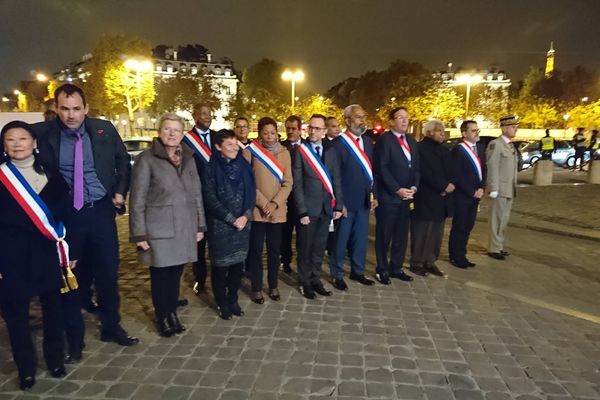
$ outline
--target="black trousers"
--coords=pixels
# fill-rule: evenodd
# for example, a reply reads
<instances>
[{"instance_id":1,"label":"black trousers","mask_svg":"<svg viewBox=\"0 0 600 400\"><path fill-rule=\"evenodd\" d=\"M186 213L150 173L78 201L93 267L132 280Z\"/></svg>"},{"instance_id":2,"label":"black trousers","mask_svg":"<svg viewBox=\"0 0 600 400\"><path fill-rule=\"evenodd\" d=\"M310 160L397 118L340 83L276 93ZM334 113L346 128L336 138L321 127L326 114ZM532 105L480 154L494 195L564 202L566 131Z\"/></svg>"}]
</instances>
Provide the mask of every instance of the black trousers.
<instances>
[{"instance_id":1,"label":"black trousers","mask_svg":"<svg viewBox=\"0 0 600 400\"><path fill-rule=\"evenodd\" d=\"M204 287L206 282L207 276L207 272L206 249L207 245L205 236L201 241L197 242L197 261L192 264L192 267L196 283L197 281L200 287Z\"/></svg>"},{"instance_id":2,"label":"black trousers","mask_svg":"<svg viewBox=\"0 0 600 400\"><path fill-rule=\"evenodd\" d=\"M108 196L90 206L86 206L78 211L72 208L66 216L65 221L67 232L67 240L73 252L82 255L74 271L79 281L83 277L84 284L86 280L86 274L90 274L94 282L97 294L98 306L98 315L102 325L102 329L109 332L115 330L120 324L119 304L120 302L118 286L119 247L115 217L115 210L111 199Z\"/></svg>"},{"instance_id":3,"label":"black trousers","mask_svg":"<svg viewBox=\"0 0 600 400\"><path fill-rule=\"evenodd\" d=\"M211 280L213 293L217 306L221 308L226 308L238 302L238 293L241 283L242 271L245 263L239 263L233 265L224 267L222 266L212 266L211 271Z\"/></svg>"},{"instance_id":4,"label":"black trousers","mask_svg":"<svg viewBox=\"0 0 600 400\"><path fill-rule=\"evenodd\" d=\"M425 267L434 265L439 256L444 230L445 221L425 221L412 218L414 219L411 222L411 253L410 266L416 266Z\"/></svg>"},{"instance_id":5,"label":"black trousers","mask_svg":"<svg viewBox=\"0 0 600 400\"><path fill-rule=\"evenodd\" d=\"M150 267L151 291L154 308L157 319L161 319L167 317L170 313L175 313L177 308L180 288L180 282L183 269L183 265L177 265L166 267Z\"/></svg>"},{"instance_id":6,"label":"black trousers","mask_svg":"<svg viewBox=\"0 0 600 400\"><path fill-rule=\"evenodd\" d=\"M320 277L323 260L328 238L328 230L331 217L323 213L317 217L310 217L310 223L306 225L298 223L296 228L297 234L298 268L299 280L299 284L305 286L323 286Z\"/></svg>"},{"instance_id":7,"label":"black trousers","mask_svg":"<svg viewBox=\"0 0 600 400\"><path fill-rule=\"evenodd\" d=\"M29 323L29 311L30 299L16 299L0 303L1 314L6 323L9 335L14 360L17 366L19 377L35 376L36 370L36 352L32 338ZM56 291L43 294L39 296L42 310L43 332L43 352L47 367L51 370L64 365L64 335L60 293Z\"/></svg>"},{"instance_id":8,"label":"black trousers","mask_svg":"<svg viewBox=\"0 0 600 400\"><path fill-rule=\"evenodd\" d=\"M405 259L410 223L410 212L409 203L405 201L400 204L379 204L375 210L376 220L376 238L375 242L376 258L377 263L376 272L383 275L388 275L391 273L398 273L402 267Z\"/></svg>"},{"instance_id":9,"label":"black trousers","mask_svg":"<svg viewBox=\"0 0 600 400\"><path fill-rule=\"evenodd\" d=\"M281 241L281 249L280 260L282 264L286 264L288 265L292 263L293 253L292 246L293 232L295 228L297 222L297 218L296 213L294 209L295 207L290 204L293 200L288 201L287 221L283 224L282 228Z\"/></svg>"},{"instance_id":10,"label":"black trousers","mask_svg":"<svg viewBox=\"0 0 600 400\"><path fill-rule=\"evenodd\" d=\"M467 201L455 197L454 214L452 221L452 226L450 232L448 246L450 260L453 260L458 263L463 264L467 262L467 246L470 234L475 224L478 206L479 202L471 199Z\"/></svg>"},{"instance_id":11,"label":"black trousers","mask_svg":"<svg viewBox=\"0 0 600 400\"><path fill-rule=\"evenodd\" d=\"M64 329L68 347L69 354L76 354L81 352L85 345L84 339L85 331L85 325L81 310L80 291L77 289L60 295Z\"/></svg>"},{"instance_id":12,"label":"black trousers","mask_svg":"<svg viewBox=\"0 0 600 400\"><path fill-rule=\"evenodd\" d=\"M82 304L89 304L93 299L94 292L93 287L93 277L92 273L91 268L84 269L80 270L77 276L78 280L78 285L79 297Z\"/></svg>"},{"instance_id":13,"label":"black trousers","mask_svg":"<svg viewBox=\"0 0 600 400\"><path fill-rule=\"evenodd\" d=\"M252 222L248 255L246 261L246 268L251 277L252 292L257 292L262 290L263 275L262 256L265 239L267 249L268 285L269 289L275 289L278 285L278 278L279 262L281 246L281 233L284 223L276 223Z\"/></svg>"},{"instance_id":14,"label":"black trousers","mask_svg":"<svg viewBox=\"0 0 600 400\"><path fill-rule=\"evenodd\" d=\"M573 166L574 169L578 168L577 167L577 160L579 160L579 166L580 170L583 170L584 156L587 148L575 147L575 158Z\"/></svg>"}]
</instances>

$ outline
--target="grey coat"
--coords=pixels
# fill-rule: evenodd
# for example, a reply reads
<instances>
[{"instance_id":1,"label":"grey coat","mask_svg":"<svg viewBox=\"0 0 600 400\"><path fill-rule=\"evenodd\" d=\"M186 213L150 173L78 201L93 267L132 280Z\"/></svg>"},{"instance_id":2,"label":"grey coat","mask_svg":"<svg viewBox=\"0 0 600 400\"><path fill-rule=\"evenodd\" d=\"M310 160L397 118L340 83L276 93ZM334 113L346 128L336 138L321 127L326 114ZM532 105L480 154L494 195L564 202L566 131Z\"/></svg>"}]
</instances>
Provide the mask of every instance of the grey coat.
<instances>
[{"instance_id":1,"label":"grey coat","mask_svg":"<svg viewBox=\"0 0 600 400\"><path fill-rule=\"evenodd\" d=\"M151 148L144 151L137 157L133 170L130 195L130 241L134 243L145 240L149 242L150 250L138 252L138 259L142 264L155 267L165 267L197 261L197 250L196 233L207 231L200 182L191 150L182 145L182 164L178 169L170 163L165 149L160 140L154 139Z\"/></svg>"},{"instance_id":2,"label":"grey coat","mask_svg":"<svg viewBox=\"0 0 600 400\"><path fill-rule=\"evenodd\" d=\"M488 145L486 153L487 157L487 182L486 187L488 192L498 192L498 197L511 198L516 197L517 178L518 166L518 155L513 144L509 144L501 137L491 141Z\"/></svg>"}]
</instances>

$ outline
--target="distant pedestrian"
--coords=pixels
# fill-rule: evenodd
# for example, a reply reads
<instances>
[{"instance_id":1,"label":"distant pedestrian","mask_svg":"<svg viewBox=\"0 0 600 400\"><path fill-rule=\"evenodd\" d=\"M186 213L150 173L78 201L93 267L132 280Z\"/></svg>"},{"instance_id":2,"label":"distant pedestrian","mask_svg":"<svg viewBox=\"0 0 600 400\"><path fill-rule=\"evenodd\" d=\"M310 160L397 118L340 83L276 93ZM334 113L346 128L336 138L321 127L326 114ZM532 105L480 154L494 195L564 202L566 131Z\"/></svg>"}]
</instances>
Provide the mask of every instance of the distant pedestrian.
<instances>
[{"instance_id":1,"label":"distant pedestrian","mask_svg":"<svg viewBox=\"0 0 600 400\"><path fill-rule=\"evenodd\" d=\"M506 116L499 119L502 133L499 138L492 140L487 146L487 182L486 187L490 198L489 215L488 257L503 261L509 254L504 247L505 238L504 233L509 220L513 201L516 194L518 159L518 154L512 142L516 134L519 122L516 116Z\"/></svg>"},{"instance_id":2,"label":"distant pedestrian","mask_svg":"<svg viewBox=\"0 0 600 400\"><path fill-rule=\"evenodd\" d=\"M555 143L554 138L550 136L550 132L548 128L545 131L545 136L541 138L539 142L541 154L541 160L551 160L553 151L555 150Z\"/></svg>"},{"instance_id":3,"label":"distant pedestrian","mask_svg":"<svg viewBox=\"0 0 600 400\"><path fill-rule=\"evenodd\" d=\"M584 135L584 127L578 127L576 133L573 137L572 141L575 151L575 158L573 166L574 169L577 169L578 162L579 160L579 170L583 172L583 166L585 153L587 148L586 143L586 139Z\"/></svg>"},{"instance_id":4,"label":"distant pedestrian","mask_svg":"<svg viewBox=\"0 0 600 400\"><path fill-rule=\"evenodd\" d=\"M596 160L600 159L600 139L598 136L598 131L599 130L595 129L592 132L591 138L590 139L590 143L588 147L588 150L590 154L590 160Z\"/></svg>"}]
</instances>

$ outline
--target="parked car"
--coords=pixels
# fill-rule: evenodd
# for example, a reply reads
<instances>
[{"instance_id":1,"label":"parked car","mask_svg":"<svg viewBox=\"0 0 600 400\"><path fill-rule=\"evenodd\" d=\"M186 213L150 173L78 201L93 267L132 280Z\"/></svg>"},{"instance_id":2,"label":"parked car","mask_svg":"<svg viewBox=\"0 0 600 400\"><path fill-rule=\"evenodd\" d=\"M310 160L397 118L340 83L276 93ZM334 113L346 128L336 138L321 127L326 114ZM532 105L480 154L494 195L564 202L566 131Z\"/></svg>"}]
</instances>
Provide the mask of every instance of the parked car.
<instances>
[{"instance_id":1,"label":"parked car","mask_svg":"<svg viewBox=\"0 0 600 400\"><path fill-rule=\"evenodd\" d=\"M555 140L555 149L551 156L552 160L556 165L564 167L573 167L575 163L575 150L569 141L559 140ZM521 159L525 167L529 167L535 165L535 163L541 159L540 145L539 141L534 141L522 148L521 155ZM589 151L584 156L585 161L589 160Z\"/></svg>"},{"instance_id":2,"label":"parked car","mask_svg":"<svg viewBox=\"0 0 600 400\"><path fill-rule=\"evenodd\" d=\"M135 157L144 150L151 146L152 140L148 139L129 139L123 141L131 160L130 161L133 166Z\"/></svg>"}]
</instances>

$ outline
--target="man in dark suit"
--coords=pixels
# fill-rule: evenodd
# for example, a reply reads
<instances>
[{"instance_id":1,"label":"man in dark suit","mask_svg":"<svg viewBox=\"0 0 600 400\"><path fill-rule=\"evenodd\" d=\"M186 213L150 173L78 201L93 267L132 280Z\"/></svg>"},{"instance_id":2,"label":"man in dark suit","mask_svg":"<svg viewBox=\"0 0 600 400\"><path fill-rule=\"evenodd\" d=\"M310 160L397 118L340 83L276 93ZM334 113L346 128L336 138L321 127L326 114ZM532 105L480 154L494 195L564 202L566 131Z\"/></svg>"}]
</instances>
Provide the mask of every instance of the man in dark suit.
<instances>
[{"instance_id":1,"label":"man in dark suit","mask_svg":"<svg viewBox=\"0 0 600 400\"><path fill-rule=\"evenodd\" d=\"M315 292L324 296L330 296L331 292L324 288L320 278L321 268L328 237L328 229L331 221L339 219L342 215L343 200L341 188L341 181L337 154L333 147L325 147L323 138L326 130L324 115L316 114L309 119L308 134L308 142L302 146L294 149L293 168L293 174L294 184L293 197L298 215L296 230L297 234L299 289L303 296L309 299L315 299ZM318 160L322 161L322 172L317 167ZM326 185L331 185L332 192L330 192ZM315 158L310 158L311 153Z\"/></svg>"},{"instance_id":2,"label":"man in dark suit","mask_svg":"<svg viewBox=\"0 0 600 400\"><path fill-rule=\"evenodd\" d=\"M293 258L292 243L292 237L298 218L298 214L296 209L296 205L293 199L293 195L288 197L287 208L287 219L283 226L282 233L280 260L283 272L289 274L293 271L290 266ZM300 117L296 115L291 115L286 120L284 124L287 138L281 142L290 152L292 159L292 165L295 154L293 150L302 143L301 133L302 121Z\"/></svg>"},{"instance_id":3,"label":"man in dark suit","mask_svg":"<svg viewBox=\"0 0 600 400\"><path fill-rule=\"evenodd\" d=\"M441 246L444 230L445 219L452 215L452 194L456 188L453 183L452 166L450 160L450 151L442 144L445 139L445 126L440 120L430 120L423 126L424 139L418 143L420 178L419 191L415 194L414 205L414 210L411 214L411 251L410 268L411 272L423 276L430 274L442 277L446 275L436 265Z\"/></svg>"},{"instance_id":4,"label":"man in dark suit","mask_svg":"<svg viewBox=\"0 0 600 400\"><path fill-rule=\"evenodd\" d=\"M213 118L212 109L207 103L199 102L194 105L192 115L196 125L189 131L187 135L193 135L197 139L201 140L204 145L210 150L206 153L199 152L194 146L189 146L189 140L182 141L194 151L194 156L199 176L203 176L202 171L205 165L209 162L211 154L215 152L214 141L215 131L210 129ZM205 291L205 285L207 277L206 246L206 236L198 244L198 252L197 261L193 263L193 271L195 279L193 290L196 295L199 295Z\"/></svg>"},{"instance_id":5,"label":"man in dark suit","mask_svg":"<svg viewBox=\"0 0 600 400\"><path fill-rule=\"evenodd\" d=\"M404 281L412 281L413 278L405 273L402 268L406 251L410 221L410 208L419 184L419 156L415 139L407 133L409 122L409 116L405 107L398 107L390 110L389 117L391 130L381 135L375 150L375 182L379 205L375 211L377 223L376 228L376 240L375 244L377 261L376 278L382 284L391 284L390 277L396 278Z\"/></svg>"},{"instance_id":6,"label":"man in dark suit","mask_svg":"<svg viewBox=\"0 0 600 400\"><path fill-rule=\"evenodd\" d=\"M88 109L83 91L75 85L65 83L55 91L58 119L37 124L35 128L39 136L40 156L42 163L59 170L70 187L73 198L73 206L64 218L69 244L75 252L82 255L75 271L78 275L84 270L91 272L97 292L98 304L98 315L102 325L101 340L112 341L124 346L136 344L138 339L127 334L120 324L118 283L119 249L114 209L123 207L130 180L130 158L118 133L110 122L86 117Z\"/></svg>"},{"instance_id":7,"label":"man in dark suit","mask_svg":"<svg viewBox=\"0 0 600 400\"><path fill-rule=\"evenodd\" d=\"M351 266L350 279L369 286L375 283L364 275L368 237L368 223L370 210L377 206L377 201L373 196L373 174L371 164L373 152L373 145L372 140L363 136L366 131L366 113L360 105L354 104L347 106L344 110L344 120L347 130L331 142L332 146L337 152L340 164L342 191L344 198L343 217L338 220L335 235L335 245L330 258L330 270L333 286L339 290L348 290L344 277L343 266L348 248Z\"/></svg>"},{"instance_id":8,"label":"man in dark suit","mask_svg":"<svg viewBox=\"0 0 600 400\"><path fill-rule=\"evenodd\" d=\"M466 120L460 125L460 130L463 137L463 142L458 144L451 152L451 157L453 166L454 182L456 189L454 193L454 212L448 245L450 263L459 268L473 267L476 265L467 259L467 246L470 233L475 223L479 203L484 193L486 174L486 166L484 154L485 148L478 143L480 139L477 123L472 120Z\"/></svg>"}]
</instances>

